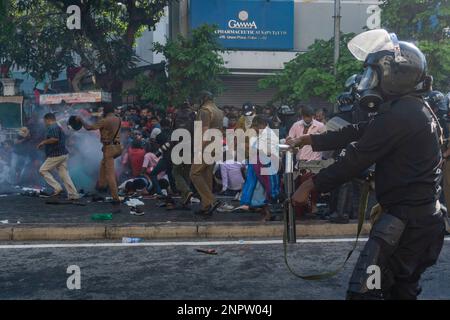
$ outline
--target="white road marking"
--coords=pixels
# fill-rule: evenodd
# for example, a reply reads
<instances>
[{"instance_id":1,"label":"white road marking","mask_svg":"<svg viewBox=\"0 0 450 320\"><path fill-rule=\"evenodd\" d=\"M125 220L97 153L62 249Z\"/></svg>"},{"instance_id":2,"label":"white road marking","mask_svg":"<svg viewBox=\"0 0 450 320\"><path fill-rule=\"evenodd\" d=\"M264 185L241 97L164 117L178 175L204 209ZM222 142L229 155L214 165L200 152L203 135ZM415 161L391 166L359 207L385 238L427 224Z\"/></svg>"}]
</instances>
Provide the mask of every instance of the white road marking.
<instances>
[{"instance_id":1,"label":"white road marking","mask_svg":"<svg viewBox=\"0 0 450 320\"><path fill-rule=\"evenodd\" d=\"M5 245L0 245L0 249L22 249L45 248L78 248L101 247L153 247L176 246L208 246L231 245L259 245L282 244L282 240L231 240L229 241L195 241L185 242L181 241L165 242L151 242L129 243L114 242L104 243L60 243L38 244ZM298 239L296 243L333 243L354 242L356 238L338 238L334 239ZM369 238L360 238L358 242L365 242ZM448 236L444 241L450 241Z\"/></svg>"},{"instance_id":2,"label":"white road marking","mask_svg":"<svg viewBox=\"0 0 450 320\"><path fill-rule=\"evenodd\" d=\"M179 246L207 246L230 245L241 245L239 244L256 245L282 244L282 240L227 240L223 241L172 241L168 242L164 241L158 242L120 243L122 242L94 243L60 243L38 244L4 245L0 245L0 249L16 249L39 248L61 248L94 247L129 247L142 246L146 247ZM343 238L341 239L298 239L296 243L321 243L344 242L356 241L354 238ZM366 241L368 238L360 238L360 241Z\"/></svg>"}]
</instances>

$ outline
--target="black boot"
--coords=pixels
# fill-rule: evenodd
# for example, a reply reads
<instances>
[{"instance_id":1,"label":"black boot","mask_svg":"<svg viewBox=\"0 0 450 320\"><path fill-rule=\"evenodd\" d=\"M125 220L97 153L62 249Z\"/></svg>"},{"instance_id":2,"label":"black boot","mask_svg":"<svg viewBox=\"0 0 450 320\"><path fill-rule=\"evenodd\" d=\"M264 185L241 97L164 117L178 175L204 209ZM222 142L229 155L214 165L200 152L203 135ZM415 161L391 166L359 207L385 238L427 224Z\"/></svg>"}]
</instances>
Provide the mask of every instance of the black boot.
<instances>
[{"instance_id":1,"label":"black boot","mask_svg":"<svg viewBox=\"0 0 450 320\"><path fill-rule=\"evenodd\" d=\"M221 201L217 201L214 203L206 209L201 209L197 211L194 212L194 214L207 218L211 217L215 211L219 206L223 204Z\"/></svg>"},{"instance_id":2,"label":"black boot","mask_svg":"<svg viewBox=\"0 0 450 320\"><path fill-rule=\"evenodd\" d=\"M114 214L121 213L120 201L113 201L112 204L112 213Z\"/></svg>"}]
</instances>

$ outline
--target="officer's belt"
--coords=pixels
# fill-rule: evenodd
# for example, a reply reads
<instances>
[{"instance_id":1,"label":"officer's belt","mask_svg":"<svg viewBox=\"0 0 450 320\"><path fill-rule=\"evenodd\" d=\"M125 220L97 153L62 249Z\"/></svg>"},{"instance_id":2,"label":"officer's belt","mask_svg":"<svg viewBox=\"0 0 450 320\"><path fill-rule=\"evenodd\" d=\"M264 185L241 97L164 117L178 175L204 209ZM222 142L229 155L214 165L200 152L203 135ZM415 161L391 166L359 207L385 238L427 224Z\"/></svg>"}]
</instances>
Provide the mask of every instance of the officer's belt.
<instances>
[{"instance_id":1,"label":"officer's belt","mask_svg":"<svg viewBox=\"0 0 450 320\"><path fill-rule=\"evenodd\" d=\"M118 145L121 143L119 142L103 142L104 147L105 146L114 145Z\"/></svg>"},{"instance_id":2,"label":"officer's belt","mask_svg":"<svg viewBox=\"0 0 450 320\"><path fill-rule=\"evenodd\" d=\"M409 215L413 215L417 216L422 215L433 215L440 212L441 210L441 206L439 202L440 201L436 201L428 204L419 206L405 205L397 205L391 206L385 209L385 212L387 212L394 215L399 214L406 213Z\"/></svg>"}]
</instances>

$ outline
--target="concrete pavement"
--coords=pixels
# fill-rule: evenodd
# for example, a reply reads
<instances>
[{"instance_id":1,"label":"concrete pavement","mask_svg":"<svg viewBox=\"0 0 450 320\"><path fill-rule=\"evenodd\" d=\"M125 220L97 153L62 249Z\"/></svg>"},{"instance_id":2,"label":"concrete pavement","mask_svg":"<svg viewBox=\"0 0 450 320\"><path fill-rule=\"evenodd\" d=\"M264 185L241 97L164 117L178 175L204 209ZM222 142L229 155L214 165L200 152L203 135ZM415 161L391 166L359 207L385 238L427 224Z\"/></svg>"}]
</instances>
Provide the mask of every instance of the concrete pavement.
<instances>
[{"instance_id":1,"label":"concrete pavement","mask_svg":"<svg viewBox=\"0 0 450 320\"><path fill-rule=\"evenodd\" d=\"M203 238L227 238L270 237L281 238L283 233L283 225L281 221L263 223L259 221L260 217L258 213L249 212L239 213L215 213L212 218L206 220L196 217L192 211L169 211L157 206L157 200L145 200L145 216L130 216L128 207L122 205L122 213L113 215L113 219L108 221L95 221L91 219L92 214L111 212L111 203L88 202L89 198L85 200L86 206L67 205L50 205L45 203L47 199L22 196L10 196L0 198L0 240L26 241L37 240L85 240L118 239L125 237L138 237L146 239ZM355 236L356 231L356 222L344 225L330 224L322 220L300 221L297 227L297 233L299 237ZM366 234L371 227L366 223L362 234ZM193 210L198 206L193 205Z\"/></svg>"}]
</instances>

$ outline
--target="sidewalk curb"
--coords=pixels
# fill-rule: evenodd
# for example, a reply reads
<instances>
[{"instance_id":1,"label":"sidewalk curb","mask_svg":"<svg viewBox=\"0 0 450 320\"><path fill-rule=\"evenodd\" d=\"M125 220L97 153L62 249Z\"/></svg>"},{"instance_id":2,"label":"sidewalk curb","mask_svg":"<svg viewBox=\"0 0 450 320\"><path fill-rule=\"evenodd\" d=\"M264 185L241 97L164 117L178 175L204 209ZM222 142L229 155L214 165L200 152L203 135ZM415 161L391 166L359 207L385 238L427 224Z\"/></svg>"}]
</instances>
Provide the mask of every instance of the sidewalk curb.
<instances>
[{"instance_id":1,"label":"sidewalk curb","mask_svg":"<svg viewBox=\"0 0 450 320\"><path fill-rule=\"evenodd\" d=\"M238 223L217 222L187 223L163 223L141 224L123 224L119 225L109 224L24 224L17 226L0 226L0 241L29 241L44 240L48 241L71 240L113 240L125 237L138 237L146 239L192 239L225 238L282 238L284 226L281 222L263 223L248 222ZM343 224L322 224L312 223L310 224L297 224L297 238L314 237L341 237L346 236L351 237L356 235L357 223ZM366 223L363 228L362 235L367 235L370 229L370 224Z\"/></svg>"}]
</instances>

